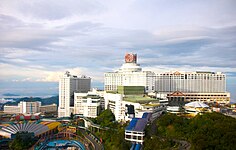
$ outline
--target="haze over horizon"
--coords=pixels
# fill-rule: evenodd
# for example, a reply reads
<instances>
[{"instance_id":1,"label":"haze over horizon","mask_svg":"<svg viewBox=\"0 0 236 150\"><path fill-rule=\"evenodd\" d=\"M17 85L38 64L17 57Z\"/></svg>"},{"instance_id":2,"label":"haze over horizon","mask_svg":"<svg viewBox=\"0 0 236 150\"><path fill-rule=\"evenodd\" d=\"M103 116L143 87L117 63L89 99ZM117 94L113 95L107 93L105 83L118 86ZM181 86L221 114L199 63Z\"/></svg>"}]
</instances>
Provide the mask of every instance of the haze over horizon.
<instances>
[{"instance_id":1,"label":"haze over horizon","mask_svg":"<svg viewBox=\"0 0 236 150\"><path fill-rule=\"evenodd\" d=\"M148 1L140 0L122 0L118 1L104 0L96 0L92 1L82 0L40 0L36 1L28 0L2 0L0 4L0 76L0 94L7 93L12 93L22 95L53 95L58 93L58 78L67 70L76 75L84 75L92 77L93 87L102 87L103 81L103 73L116 70L124 63L124 56L126 52L138 53L138 62L143 68L143 70L150 70L156 72L179 71L200 71L223 72L227 74L227 89L231 94L231 99L236 102L236 15L236 0L200 0L196 1L192 0L152 0Z\"/></svg>"}]
</instances>

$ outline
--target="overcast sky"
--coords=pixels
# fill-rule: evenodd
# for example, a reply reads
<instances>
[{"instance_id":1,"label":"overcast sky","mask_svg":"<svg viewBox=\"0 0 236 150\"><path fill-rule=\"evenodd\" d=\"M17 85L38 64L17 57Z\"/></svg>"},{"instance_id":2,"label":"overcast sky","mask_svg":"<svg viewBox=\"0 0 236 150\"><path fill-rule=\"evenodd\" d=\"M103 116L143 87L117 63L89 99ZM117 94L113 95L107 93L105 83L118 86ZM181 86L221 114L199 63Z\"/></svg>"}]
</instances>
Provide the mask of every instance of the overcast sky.
<instances>
[{"instance_id":1,"label":"overcast sky","mask_svg":"<svg viewBox=\"0 0 236 150\"><path fill-rule=\"evenodd\" d=\"M29 0L1 0L0 7L0 93L13 93L29 95L49 95L58 93L58 77L67 70L76 75L86 75L92 77L94 86L102 86L104 72L117 70L121 66L124 61L124 54L128 52L138 53L138 61L145 70L151 70L157 72L174 71L178 70L183 71L216 71L227 73L227 88L231 93L233 99L236 98L236 17L236 0L118 0L39 0L35 1Z\"/></svg>"}]
</instances>

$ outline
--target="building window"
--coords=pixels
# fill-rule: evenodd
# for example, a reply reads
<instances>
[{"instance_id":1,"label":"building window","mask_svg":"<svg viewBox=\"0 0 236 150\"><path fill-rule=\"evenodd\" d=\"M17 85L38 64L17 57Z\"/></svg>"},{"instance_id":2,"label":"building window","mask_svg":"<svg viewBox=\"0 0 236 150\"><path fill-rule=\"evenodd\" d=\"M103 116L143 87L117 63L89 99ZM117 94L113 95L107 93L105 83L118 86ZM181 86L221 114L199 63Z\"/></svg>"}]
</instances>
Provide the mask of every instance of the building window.
<instances>
[{"instance_id":1,"label":"building window","mask_svg":"<svg viewBox=\"0 0 236 150\"><path fill-rule=\"evenodd\" d=\"M126 138L129 139L131 138L131 135L126 135Z\"/></svg>"}]
</instances>

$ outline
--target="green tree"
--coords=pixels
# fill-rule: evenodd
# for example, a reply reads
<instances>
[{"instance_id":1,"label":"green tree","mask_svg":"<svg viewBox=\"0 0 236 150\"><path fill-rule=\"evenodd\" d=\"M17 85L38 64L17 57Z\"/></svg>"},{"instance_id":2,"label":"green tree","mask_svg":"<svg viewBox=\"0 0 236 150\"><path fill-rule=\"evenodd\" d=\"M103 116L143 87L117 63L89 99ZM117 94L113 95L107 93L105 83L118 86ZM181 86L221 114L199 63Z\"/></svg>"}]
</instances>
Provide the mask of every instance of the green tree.
<instances>
[{"instance_id":1,"label":"green tree","mask_svg":"<svg viewBox=\"0 0 236 150\"><path fill-rule=\"evenodd\" d=\"M99 132L96 133L97 136L102 138L104 146L105 149L118 150L129 150L130 146L130 143L126 141L125 142L124 134L125 126L120 125L116 125L116 128L111 128L105 131Z\"/></svg>"},{"instance_id":2,"label":"green tree","mask_svg":"<svg viewBox=\"0 0 236 150\"><path fill-rule=\"evenodd\" d=\"M12 142L11 141L9 145L10 149L15 150L22 150L30 148L37 140L36 137L35 139L33 133L25 132L19 132L17 133L16 134L16 135L13 141Z\"/></svg>"},{"instance_id":3,"label":"green tree","mask_svg":"<svg viewBox=\"0 0 236 150\"><path fill-rule=\"evenodd\" d=\"M193 118L189 119L172 114L166 114L159 118L153 125L156 125L157 131L155 134L147 133L148 136L146 136L144 146L145 144L145 149L150 149L154 147L155 143L162 141L159 147L155 147L155 149L163 149L167 148L172 149L173 144L172 139L179 140L183 140L187 141L191 143L191 149L195 150L208 149L214 149L218 150L229 149L234 149L234 143L236 143L236 138L233 137L236 133L236 119L219 113L207 113L202 115L198 115ZM149 137L153 136L152 141Z\"/></svg>"},{"instance_id":4,"label":"green tree","mask_svg":"<svg viewBox=\"0 0 236 150\"><path fill-rule=\"evenodd\" d=\"M75 118L74 117L74 115L71 111L70 118L71 119Z\"/></svg>"},{"instance_id":5,"label":"green tree","mask_svg":"<svg viewBox=\"0 0 236 150\"><path fill-rule=\"evenodd\" d=\"M107 109L108 110L104 110L96 119L93 119L94 123L100 124L103 127L109 127L108 129L100 130L100 131L95 133L98 137L102 138L102 139L104 146L105 149L118 150L129 150L130 146L130 143L126 141L125 140L124 136L125 130L125 126L126 128L127 124L119 124L119 123L115 121L115 117L111 110Z\"/></svg>"},{"instance_id":6,"label":"green tree","mask_svg":"<svg viewBox=\"0 0 236 150\"><path fill-rule=\"evenodd\" d=\"M104 110L96 119L96 122L101 125L101 126L106 127L112 126L114 121L115 121L115 117L111 110L109 109Z\"/></svg>"}]
</instances>

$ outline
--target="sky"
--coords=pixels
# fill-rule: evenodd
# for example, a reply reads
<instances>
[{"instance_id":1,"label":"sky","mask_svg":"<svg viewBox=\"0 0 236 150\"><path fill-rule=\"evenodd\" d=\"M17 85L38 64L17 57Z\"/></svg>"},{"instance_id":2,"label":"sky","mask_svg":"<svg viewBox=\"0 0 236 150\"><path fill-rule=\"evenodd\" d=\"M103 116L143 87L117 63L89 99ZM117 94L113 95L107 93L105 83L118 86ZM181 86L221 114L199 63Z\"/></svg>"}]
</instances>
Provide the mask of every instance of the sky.
<instances>
[{"instance_id":1,"label":"sky","mask_svg":"<svg viewBox=\"0 0 236 150\"><path fill-rule=\"evenodd\" d=\"M11 93L34 96L39 95L54 95L58 94L58 78L67 70L76 75L85 75L91 77L93 87L102 88L104 80L103 77L105 72L118 70L124 61L124 56L126 52L138 53L138 63L140 63L144 70L150 70L155 72L180 71L207 71L224 72L227 76L227 89L231 94L231 99L236 101L236 0L118 0L39 0L35 1L29 0L1 0L0 5L0 94L7 93Z\"/></svg>"}]
</instances>

